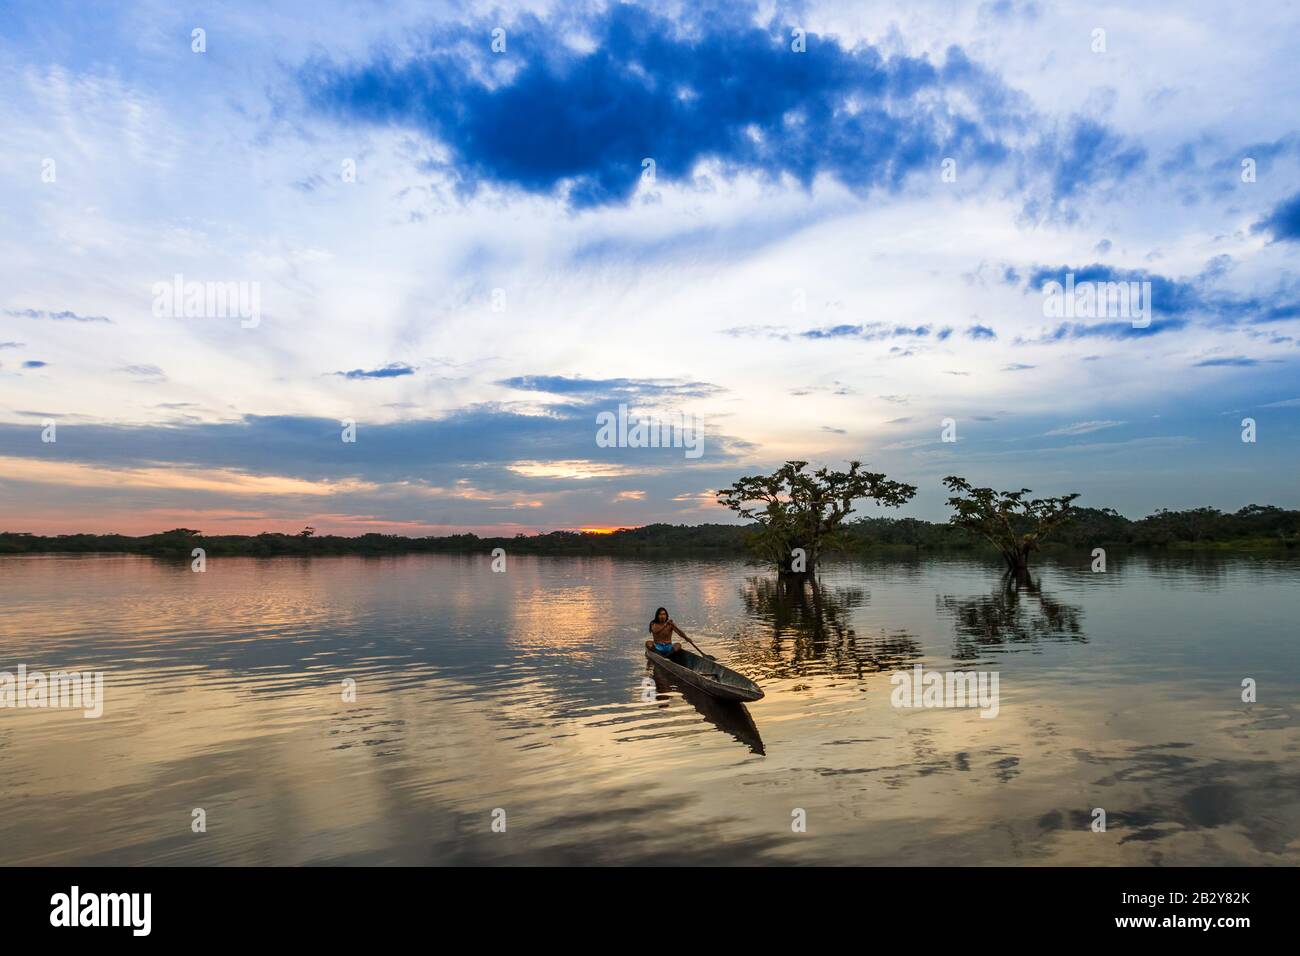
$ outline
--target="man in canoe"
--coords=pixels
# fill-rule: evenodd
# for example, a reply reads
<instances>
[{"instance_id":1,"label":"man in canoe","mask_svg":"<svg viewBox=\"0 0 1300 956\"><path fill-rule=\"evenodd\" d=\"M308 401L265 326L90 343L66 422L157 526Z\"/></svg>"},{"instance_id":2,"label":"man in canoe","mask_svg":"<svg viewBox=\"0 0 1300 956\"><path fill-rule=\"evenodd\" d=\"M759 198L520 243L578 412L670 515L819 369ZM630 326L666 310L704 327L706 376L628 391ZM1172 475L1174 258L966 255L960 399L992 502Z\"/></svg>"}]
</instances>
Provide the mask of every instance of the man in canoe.
<instances>
[{"instance_id":1,"label":"man in canoe","mask_svg":"<svg viewBox=\"0 0 1300 956\"><path fill-rule=\"evenodd\" d=\"M669 656L681 650L681 644L672 641L674 631L685 640L686 636L670 618L666 609L661 606L656 612L654 620L649 624L649 630L652 635L652 639L646 641L646 647L666 656Z\"/></svg>"}]
</instances>

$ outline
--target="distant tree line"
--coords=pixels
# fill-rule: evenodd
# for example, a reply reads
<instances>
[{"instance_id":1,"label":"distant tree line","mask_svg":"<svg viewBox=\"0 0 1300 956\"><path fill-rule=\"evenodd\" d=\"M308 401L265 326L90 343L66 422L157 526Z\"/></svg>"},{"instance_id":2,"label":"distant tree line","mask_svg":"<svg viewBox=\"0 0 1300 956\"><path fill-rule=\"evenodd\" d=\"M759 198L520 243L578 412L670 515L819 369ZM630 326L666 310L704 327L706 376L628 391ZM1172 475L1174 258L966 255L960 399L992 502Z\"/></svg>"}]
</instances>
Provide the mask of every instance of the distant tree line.
<instances>
[{"instance_id":1,"label":"distant tree line","mask_svg":"<svg viewBox=\"0 0 1300 956\"><path fill-rule=\"evenodd\" d=\"M1253 504L1231 513L1207 507L1178 511L1164 509L1134 521L1109 508L1100 509L1074 506L1070 507L1071 521L1055 529L1050 543L1043 547L1075 550L1111 546L1153 548L1203 545L1300 547L1300 511ZM916 518L860 518L846 528L855 545L851 550L906 547L925 550L970 549L992 549L963 528L952 523L933 523Z\"/></svg>"},{"instance_id":2,"label":"distant tree line","mask_svg":"<svg viewBox=\"0 0 1300 956\"><path fill-rule=\"evenodd\" d=\"M0 554L63 552L121 552L189 557L193 547L203 547L209 556L246 555L250 556L439 553L481 554L500 546L510 555L710 556L737 555L750 551L754 535L763 533L758 524L740 525L706 524L693 526L656 524L604 534L564 531L529 536L485 537L469 534L419 538L373 533L349 537L311 533L203 536L198 530L181 528L146 536L77 534L45 536L16 532L0 532ZM1071 521L1056 528L1044 550L1123 546L1137 548L1216 547L1300 547L1300 511L1251 504L1231 514L1207 507L1180 511L1163 510L1133 521L1111 509L1070 507ZM995 546L959 524L931 522L915 518L863 517L838 525L834 553L852 555L884 550L948 551L957 550L997 554Z\"/></svg>"},{"instance_id":3,"label":"distant tree line","mask_svg":"<svg viewBox=\"0 0 1300 956\"><path fill-rule=\"evenodd\" d=\"M953 513L945 526L914 519L847 519L859 500L872 500L885 507L899 507L914 496L918 488L864 469L856 459L847 472L819 469L806 472L807 461L790 461L772 474L746 476L715 494L719 503L755 523L748 537L750 548L792 586L816 585L814 564L822 554L861 552L894 544L919 549L978 547L999 552L1010 574L1020 583L1027 579L1031 555L1047 547L1154 546L1257 545L1295 547L1298 513L1267 506L1250 506L1230 516L1209 507L1180 512L1162 511L1134 523L1110 509L1079 509L1072 506L1079 493L1034 498L1030 489L1004 490L976 486L959 475L942 479L951 496L946 500Z\"/></svg>"}]
</instances>

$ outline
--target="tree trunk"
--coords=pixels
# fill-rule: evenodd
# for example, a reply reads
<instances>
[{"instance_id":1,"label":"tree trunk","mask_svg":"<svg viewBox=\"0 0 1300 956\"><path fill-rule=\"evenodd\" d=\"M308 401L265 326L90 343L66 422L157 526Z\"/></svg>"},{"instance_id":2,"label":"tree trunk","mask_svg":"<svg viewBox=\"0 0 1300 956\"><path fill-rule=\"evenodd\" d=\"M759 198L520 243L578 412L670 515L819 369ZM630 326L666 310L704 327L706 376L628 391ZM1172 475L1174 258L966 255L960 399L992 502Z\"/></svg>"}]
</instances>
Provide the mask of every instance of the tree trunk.
<instances>
[{"instance_id":1,"label":"tree trunk","mask_svg":"<svg viewBox=\"0 0 1300 956\"><path fill-rule=\"evenodd\" d=\"M1020 583L1028 582L1029 574L1028 567L1029 547L1021 545L1003 552L1011 575Z\"/></svg>"},{"instance_id":2,"label":"tree trunk","mask_svg":"<svg viewBox=\"0 0 1300 956\"><path fill-rule=\"evenodd\" d=\"M793 557L788 555L784 561L779 564L777 568L779 576L784 579L806 579L813 576L816 570L816 560L814 556L808 555L804 561L804 570L800 571L793 570Z\"/></svg>"},{"instance_id":3,"label":"tree trunk","mask_svg":"<svg viewBox=\"0 0 1300 956\"><path fill-rule=\"evenodd\" d=\"M1030 570L1030 550L1023 545L1019 545L1002 551L1002 557L1006 558L1006 564L1013 575L1019 576L1028 574Z\"/></svg>"},{"instance_id":4,"label":"tree trunk","mask_svg":"<svg viewBox=\"0 0 1300 956\"><path fill-rule=\"evenodd\" d=\"M778 579L785 586L803 589L808 581L816 581L812 566L805 571L795 572L786 567L778 567Z\"/></svg>"}]
</instances>

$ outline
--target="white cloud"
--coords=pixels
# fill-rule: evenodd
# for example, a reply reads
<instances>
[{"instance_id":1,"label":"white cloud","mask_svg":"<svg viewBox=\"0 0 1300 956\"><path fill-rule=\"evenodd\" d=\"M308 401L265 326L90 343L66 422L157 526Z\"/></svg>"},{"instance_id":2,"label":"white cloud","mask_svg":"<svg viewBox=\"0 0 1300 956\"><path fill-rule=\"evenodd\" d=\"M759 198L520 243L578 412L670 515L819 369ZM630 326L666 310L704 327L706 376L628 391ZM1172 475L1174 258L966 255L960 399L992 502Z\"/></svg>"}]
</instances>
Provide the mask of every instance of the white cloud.
<instances>
[{"instance_id":1,"label":"white cloud","mask_svg":"<svg viewBox=\"0 0 1300 956\"><path fill-rule=\"evenodd\" d=\"M1045 437L1065 436L1085 434L1109 428L1117 427L1127 423L1120 421L1084 421L1061 427L1044 433Z\"/></svg>"}]
</instances>

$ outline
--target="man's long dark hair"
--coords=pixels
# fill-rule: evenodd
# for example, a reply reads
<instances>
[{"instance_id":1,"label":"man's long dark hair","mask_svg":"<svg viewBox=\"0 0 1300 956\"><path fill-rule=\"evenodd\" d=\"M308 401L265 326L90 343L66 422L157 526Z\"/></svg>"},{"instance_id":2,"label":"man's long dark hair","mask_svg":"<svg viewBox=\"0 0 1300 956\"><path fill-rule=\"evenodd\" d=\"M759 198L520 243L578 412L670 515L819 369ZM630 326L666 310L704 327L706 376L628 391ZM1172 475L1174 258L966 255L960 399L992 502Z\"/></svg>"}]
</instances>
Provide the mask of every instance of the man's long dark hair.
<instances>
[{"instance_id":1,"label":"man's long dark hair","mask_svg":"<svg viewBox=\"0 0 1300 956\"><path fill-rule=\"evenodd\" d=\"M656 611L654 617L648 630L652 630L653 625L658 622L660 612L667 614L667 609L663 607L659 607Z\"/></svg>"}]
</instances>

